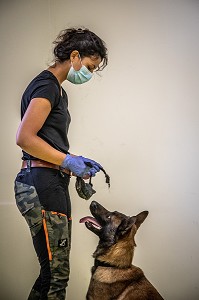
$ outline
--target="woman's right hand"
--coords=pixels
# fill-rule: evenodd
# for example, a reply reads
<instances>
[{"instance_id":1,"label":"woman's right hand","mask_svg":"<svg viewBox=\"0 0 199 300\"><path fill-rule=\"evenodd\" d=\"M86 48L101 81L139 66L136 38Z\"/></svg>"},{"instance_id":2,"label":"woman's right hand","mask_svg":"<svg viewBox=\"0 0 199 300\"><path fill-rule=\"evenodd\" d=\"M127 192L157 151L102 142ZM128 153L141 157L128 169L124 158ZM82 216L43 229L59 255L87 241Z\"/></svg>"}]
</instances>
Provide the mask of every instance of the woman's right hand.
<instances>
[{"instance_id":1,"label":"woman's right hand","mask_svg":"<svg viewBox=\"0 0 199 300\"><path fill-rule=\"evenodd\" d=\"M102 167L101 166L101 165L93 160L86 158L82 156L76 156L68 154L67 154L64 160L61 165L62 168L64 168L68 169L77 176L86 179L89 177L91 177L95 176L97 172L99 172Z\"/></svg>"}]
</instances>

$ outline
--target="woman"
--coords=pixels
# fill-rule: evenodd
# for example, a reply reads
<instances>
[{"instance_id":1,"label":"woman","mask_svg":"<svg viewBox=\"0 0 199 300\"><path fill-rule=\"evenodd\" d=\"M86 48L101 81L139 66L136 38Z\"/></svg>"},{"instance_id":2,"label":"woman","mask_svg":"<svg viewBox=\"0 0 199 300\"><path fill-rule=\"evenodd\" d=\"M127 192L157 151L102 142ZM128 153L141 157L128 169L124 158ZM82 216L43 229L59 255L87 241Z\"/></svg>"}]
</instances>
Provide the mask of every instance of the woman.
<instances>
[{"instance_id":1,"label":"woman","mask_svg":"<svg viewBox=\"0 0 199 300\"><path fill-rule=\"evenodd\" d=\"M102 166L93 160L80 156L76 156L69 153L69 145L67 134L70 121L70 115L68 111L68 103L67 94L61 85L65 79L75 84L81 84L90 80L95 70L102 70L107 64L107 50L103 41L96 35L87 29L77 29L71 28L62 31L55 41L54 55L55 57L54 64L33 79L24 92L21 103L21 122L17 134L17 143L22 149L22 167L15 181L15 194L17 205L21 213L25 218L30 228L34 246L41 267L39 275L27 299L65 299L66 288L69 277L69 256L71 240L71 206L68 188L71 173L79 177L88 178L95 175Z\"/></svg>"}]
</instances>

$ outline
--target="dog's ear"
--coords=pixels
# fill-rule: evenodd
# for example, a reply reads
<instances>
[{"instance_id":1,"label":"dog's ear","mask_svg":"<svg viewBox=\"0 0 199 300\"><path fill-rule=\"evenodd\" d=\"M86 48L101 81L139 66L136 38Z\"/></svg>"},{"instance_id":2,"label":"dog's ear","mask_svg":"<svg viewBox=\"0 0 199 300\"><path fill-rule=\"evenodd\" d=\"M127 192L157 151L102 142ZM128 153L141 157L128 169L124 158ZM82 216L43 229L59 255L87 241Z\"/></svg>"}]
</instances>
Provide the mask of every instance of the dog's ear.
<instances>
[{"instance_id":1,"label":"dog's ear","mask_svg":"<svg viewBox=\"0 0 199 300\"><path fill-rule=\"evenodd\" d=\"M130 218L123 219L117 230L117 233L120 235L118 236L122 236L130 230L133 225L133 223L134 225L136 221L136 217L132 216L134 217L128 217Z\"/></svg>"},{"instance_id":2,"label":"dog's ear","mask_svg":"<svg viewBox=\"0 0 199 300\"><path fill-rule=\"evenodd\" d=\"M137 228L137 230L144 221L148 215L150 213L148 211L144 211L140 213L136 216L135 217L136 221L135 219L135 224Z\"/></svg>"}]
</instances>

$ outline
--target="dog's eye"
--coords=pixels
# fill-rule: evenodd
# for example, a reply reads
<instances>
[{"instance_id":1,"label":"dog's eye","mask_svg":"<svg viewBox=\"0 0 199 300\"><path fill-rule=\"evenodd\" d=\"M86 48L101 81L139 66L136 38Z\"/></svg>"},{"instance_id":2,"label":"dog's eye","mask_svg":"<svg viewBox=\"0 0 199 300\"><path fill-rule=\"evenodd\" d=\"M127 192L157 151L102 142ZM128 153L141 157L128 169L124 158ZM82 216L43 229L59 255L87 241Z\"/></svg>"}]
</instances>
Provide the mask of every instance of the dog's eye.
<instances>
[{"instance_id":1,"label":"dog's eye","mask_svg":"<svg viewBox=\"0 0 199 300\"><path fill-rule=\"evenodd\" d=\"M110 219L112 217L110 215L106 218Z\"/></svg>"}]
</instances>

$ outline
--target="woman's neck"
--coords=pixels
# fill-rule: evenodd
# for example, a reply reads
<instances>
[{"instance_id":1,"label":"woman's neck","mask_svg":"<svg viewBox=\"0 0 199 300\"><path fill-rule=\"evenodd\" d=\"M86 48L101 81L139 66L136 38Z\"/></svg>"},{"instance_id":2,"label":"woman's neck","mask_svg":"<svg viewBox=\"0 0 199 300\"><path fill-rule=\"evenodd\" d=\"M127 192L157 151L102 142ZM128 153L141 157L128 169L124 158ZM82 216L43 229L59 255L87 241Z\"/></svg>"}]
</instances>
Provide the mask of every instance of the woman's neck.
<instances>
[{"instance_id":1,"label":"woman's neck","mask_svg":"<svg viewBox=\"0 0 199 300\"><path fill-rule=\"evenodd\" d=\"M54 65L49 67L47 70L51 72L57 79L60 85L66 80L67 76L69 70L71 65L70 62L71 61L66 61L62 63L57 62L56 61Z\"/></svg>"}]
</instances>

